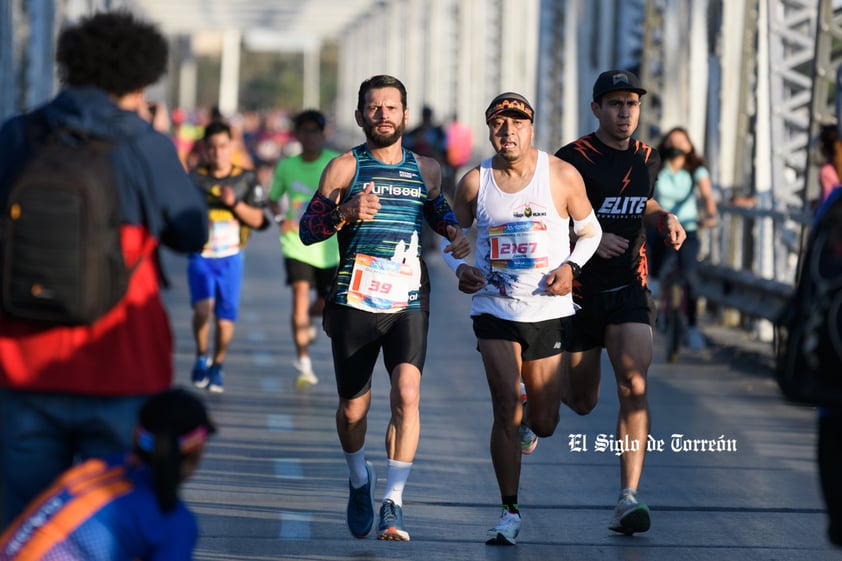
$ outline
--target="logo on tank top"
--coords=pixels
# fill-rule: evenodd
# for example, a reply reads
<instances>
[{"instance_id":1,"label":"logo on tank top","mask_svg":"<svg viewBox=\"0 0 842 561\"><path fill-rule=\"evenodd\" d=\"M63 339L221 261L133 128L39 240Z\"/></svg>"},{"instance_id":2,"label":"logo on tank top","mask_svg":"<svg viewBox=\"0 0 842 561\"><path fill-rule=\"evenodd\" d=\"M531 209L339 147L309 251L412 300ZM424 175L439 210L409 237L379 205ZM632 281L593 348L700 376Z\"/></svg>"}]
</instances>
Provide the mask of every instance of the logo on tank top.
<instances>
[{"instance_id":1,"label":"logo on tank top","mask_svg":"<svg viewBox=\"0 0 842 561\"><path fill-rule=\"evenodd\" d=\"M618 196L616 197L606 197L597 212L597 216L623 217L642 216L648 198L644 196Z\"/></svg>"},{"instance_id":2,"label":"logo on tank top","mask_svg":"<svg viewBox=\"0 0 842 561\"><path fill-rule=\"evenodd\" d=\"M512 214L514 218L529 218L545 216L548 215L544 207L538 204L531 202L514 208Z\"/></svg>"},{"instance_id":3,"label":"logo on tank top","mask_svg":"<svg viewBox=\"0 0 842 561\"><path fill-rule=\"evenodd\" d=\"M405 197L420 198L422 195L422 190L420 186L415 187L386 184L381 184L375 183L372 192L372 194L399 197Z\"/></svg>"}]
</instances>

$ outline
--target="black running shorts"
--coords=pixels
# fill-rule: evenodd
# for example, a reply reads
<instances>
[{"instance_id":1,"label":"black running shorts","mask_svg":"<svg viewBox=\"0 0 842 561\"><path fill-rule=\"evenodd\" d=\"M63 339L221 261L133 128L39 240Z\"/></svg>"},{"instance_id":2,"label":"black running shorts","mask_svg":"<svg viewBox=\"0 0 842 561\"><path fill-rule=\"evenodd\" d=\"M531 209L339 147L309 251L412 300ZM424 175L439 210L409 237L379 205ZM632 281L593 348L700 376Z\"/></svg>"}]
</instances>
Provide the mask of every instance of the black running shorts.
<instances>
[{"instance_id":1,"label":"black running shorts","mask_svg":"<svg viewBox=\"0 0 842 561\"><path fill-rule=\"evenodd\" d=\"M350 399L361 396L370 389L372 375L379 352L383 350L384 366L390 375L396 366L402 363L410 363L422 371L426 356L429 319L429 312L418 310L407 310L396 313L372 313L345 306L329 304L324 313L324 329L331 340L337 389L340 397Z\"/></svg>"},{"instance_id":2,"label":"black running shorts","mask_svg":"<svg viewBox=\"0 0 842 561\"><path fill-rule=\"evenodd\" d=\"M286 280L286 285L292 285L294 282L305 281L315 288L317 293L321 297L327 297L330 292L337 273L337 267L325 268L319 268L295 259L285 258Z\"/></svg>"},{"instance_id":3,"label":"black running shorts","mask_svg":"<svg viewBox=\"0 0 842 561\"><path fill-rule=\"evenodd\" d=\"M533 360L561 354L563 349L563 328L561 319L555 319L537 322L520 322L502 319L488 314L482 314L477 316L472 316L474 333L478 339L497 339L518 342L521 346L521 355L523 360Z\"/></svg>"},{"instance_id":4,"label":"black running shorts","mask_svg":"<svg viewBox=\"0 0 842 561\"><path fill-rule=\"evenodd\" d=\"M586 294L584 298L574 300L581 307L574 316L565 319L565 352L575 352L604 347L604 333L608 324L640 323L654 326L656 310L651 294L646 287L632 284L616 290Z\"/></svg>"}]
</instances>

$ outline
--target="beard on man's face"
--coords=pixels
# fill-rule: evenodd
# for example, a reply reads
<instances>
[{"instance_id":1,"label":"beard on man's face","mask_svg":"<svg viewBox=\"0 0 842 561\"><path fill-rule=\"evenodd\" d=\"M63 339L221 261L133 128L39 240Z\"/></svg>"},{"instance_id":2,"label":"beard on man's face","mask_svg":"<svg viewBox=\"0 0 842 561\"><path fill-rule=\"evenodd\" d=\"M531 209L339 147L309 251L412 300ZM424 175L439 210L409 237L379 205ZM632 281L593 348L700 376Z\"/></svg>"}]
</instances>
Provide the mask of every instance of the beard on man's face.
<instances>
[{"instance_id":1,"label":"beard on man's face","mask_svg":"<svg viewBox=\"0 0 842 561\"><path fill-rule=\"evenodd\" d=\"M374 122L366 120L363 129L366 137L376 148L382 148L390 146L396 143L403 135L405 128L404 122L395 123L391 123L394 127L394 131L390 134L381 134L376 129L381 122Z\"/></svg>"}]
</instances>

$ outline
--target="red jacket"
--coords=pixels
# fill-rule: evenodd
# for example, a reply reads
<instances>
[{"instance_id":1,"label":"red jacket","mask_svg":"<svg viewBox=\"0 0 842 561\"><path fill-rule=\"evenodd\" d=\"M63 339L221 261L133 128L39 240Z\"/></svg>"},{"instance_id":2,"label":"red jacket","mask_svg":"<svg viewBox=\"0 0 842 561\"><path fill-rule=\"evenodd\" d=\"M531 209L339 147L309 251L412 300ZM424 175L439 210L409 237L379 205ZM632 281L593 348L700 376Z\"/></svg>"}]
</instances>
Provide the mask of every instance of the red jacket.
<instances>
[{"instance_id":1,"label":"red jacket","mask_svg":"<svg viewBox=\"0 0 842 561\"><path fill-rule=\"evenodd\" d=\"M154 393L170 387L172 380L172 339L168 318L159 295L157 264L151 254L156 242L142 227L123 227L122 242L127 263L134 263L144 253L143 260L132 274L125 298L92 326L56 327L45 329L33 324L0 315L0 385L14 389L109 396Z\"/></svg>"},{"instance_id":2,"label":"red jacket","mask_svg":"<svg viewBox=\"0 0 842 561\"><path fill-rule=\"evenodd\" d=\"M207 207L199 191L184 172L171 141L155 131L135 114L118 109L103 91L92 88L69 88L44 107L45 116L50 124L70 124L116 138L118 142L111 155L123 213L122 242L126 263L130 266L142 259L132 274L126 297L92 326L58 327L47 328L0 315L0 387L23 390L106 396L151 394L170 387L173 375L172 338L168 318L159 293L159 264L153 256L159 242L181 253L200 251L208 235ZM19 116L6 122L0 132L0 202L27 156L29 148Z\"/></svg>"}]
</instances>

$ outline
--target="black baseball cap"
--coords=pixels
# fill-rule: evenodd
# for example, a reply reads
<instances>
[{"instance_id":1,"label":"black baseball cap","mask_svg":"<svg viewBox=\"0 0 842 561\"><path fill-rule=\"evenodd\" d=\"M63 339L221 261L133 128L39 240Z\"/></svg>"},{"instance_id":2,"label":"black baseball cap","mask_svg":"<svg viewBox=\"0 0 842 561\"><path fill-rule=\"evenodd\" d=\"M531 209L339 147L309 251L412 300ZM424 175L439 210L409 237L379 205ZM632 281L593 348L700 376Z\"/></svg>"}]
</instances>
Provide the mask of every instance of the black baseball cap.
<instances>
[{"instance_id":1,"label":"black baseball cap","mask_svg":"<svg viewBox=\"0 0 842 561\"><path fill-rule=\"evenodd\" d=\"M604 95L611 92L620 91L630 91L642 95L647 94L646 90L642 88L639 78L633 73L625 70L616 69L606 71L600 74L594 85L592 100L597 101Z\"/></svg>"},{"instance_id":2,"label":"black baseball cap","mask_svg":"<svg viewBox=\"0 0 842 561\"><path fill-rule=\"evenodd\" d=\"M534 119L534 110L526 98L519 94L512 92L507 92L497 95L491 102L485 112L486 122L503 113L514 114L518 116L528 118L532 123Z\"/></svg>"}]
</instances>

